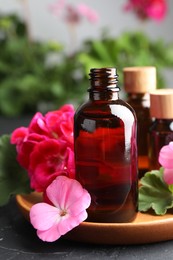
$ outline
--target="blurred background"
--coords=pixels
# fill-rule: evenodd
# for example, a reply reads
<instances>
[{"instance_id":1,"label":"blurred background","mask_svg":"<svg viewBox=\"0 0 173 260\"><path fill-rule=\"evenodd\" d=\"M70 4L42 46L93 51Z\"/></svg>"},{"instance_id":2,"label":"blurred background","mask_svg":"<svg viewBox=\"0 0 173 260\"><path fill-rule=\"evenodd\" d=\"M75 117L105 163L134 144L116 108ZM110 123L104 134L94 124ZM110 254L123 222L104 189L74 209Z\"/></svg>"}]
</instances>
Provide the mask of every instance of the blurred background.
<instances>
[{"instance_id":1,"label":"blurred background","mask_svg":"<svg viewBox=\"0 0 173 260\"><path fill-rule=\"evenodd\" d=\"M4 118L10 118L10 124L14 125L14 118L33 115L37 111L44 113L50 110L56 109L65 103L73 103L76 107L85 99L88 86L88 72L91 67L97 67L114 66L118 68L119 84L123 92L122 68L129 66L157 66L158 88L172 88L173 60L173 35L172 31L173 19L173 0L111 0L107 1L91 0L0 0L0 116ZM3 130L3 123L1 123L1 133L7 129Z\"/></svg>"},{"instance_id":2,"label":"blurred background","mask_svg":"<svg viewBox=\"0 0 173 260\"><path fill-rule=\"evenodd\" d=\"M112 0L106 1L94 0L66 0L65 3L75 8L80 4L85 4L94 10L95 10L98 16L98 20L94 23L88 22L88 19L82 19L76 27L76 47L80 47L84 40L91 39L99 39L102 31L104 28L112 37L116 37L126 31L136 31L141 30L147 34L152 39L156 39L160 38L167 42L173 41L172 27L173 23L173 1L167 0L168 9L163 20L159 21L149 19L148 21L142 22L131 12L124 12L124 6L129 2L126 0ZM71 48L69 44L69 33L66 22L64 20L64 10L59 10L59 15L53 14L50 7L51 5L62 1L50 0L0 0L0 8L1 14L7 14L14 13L23 19L28 18L29 19L32 39L46 41L51 40L55 40L65 45L66 49Z\"/></svg>"}]
</instances>

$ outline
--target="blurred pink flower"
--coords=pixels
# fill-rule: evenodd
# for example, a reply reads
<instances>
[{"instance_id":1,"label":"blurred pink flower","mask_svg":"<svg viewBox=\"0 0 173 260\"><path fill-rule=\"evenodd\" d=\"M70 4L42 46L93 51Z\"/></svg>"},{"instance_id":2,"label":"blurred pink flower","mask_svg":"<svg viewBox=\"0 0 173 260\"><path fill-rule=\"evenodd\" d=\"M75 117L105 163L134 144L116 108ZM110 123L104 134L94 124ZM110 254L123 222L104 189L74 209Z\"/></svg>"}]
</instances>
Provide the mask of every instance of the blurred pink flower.
<instances>
[{"instance_id":1,"label":"blurred pink flower","mask_svg":"<svg viewBox=\"0 0 173 260\"><path fill-rule=\"evenodd\" d=\"M77 226L87 218L87 214L86 210L89 206L91 202L91 198L89 194L81 185L78 181L70 179L64 176L59 176L50 184L46 190L47 196L50 201L52 205L45 203L40 203L36 204L31 208L30 213L30 219L31 223L37 231L38 236L42 241L52 242L58 239L72 229Z\"/></svg>"},{"instance_id":2,"label":"blurred pink flower","mask_svg":"<svg viewBox=\"0 0 173 260\"><path fill-rule=\"evenodd\" d=\"M164 19L165 16L167 11L167 4L166 0L128 0L128 2L125 6L124 9L127 11L132 11L142 20L151 19L159 21L163 19Z\"/></svg>"},{"instance_id":3,"label":"blurred pink flower","mask_svg":"<svg viewBox=\"0 0 173 260\"><path fill-rule=\"evenodd\" d=\"M96 11L92 9L85 4L79 4L77 7L77 9L79 13L87 18L89 22L94 23L98 21L99 19L99 17Z\"/></svg>"},{"instance_id":4,"label":"blurred pink flower","mask_svg":"<svg viewBox=\"0 0 173 260\"><path fill-rule=\"evenodd\" d=\"M82 17L80 15L75 7L71 5L66 5L65 10L64 20L68 23L71 24L75 24L73 25L80 23Z\"/></svg>"},{"instance_id":5,"label":"blurred pink flower","mask_svg":"<svg viewBox=\"0 0 173 260\"><path fill-rule=\"evenodd\" d=\"M169 144L162 147L159 154L159 162L164 169L163 175L164 179L165 182L169 185L173 184L173 142L170 142Z\"/></svg>"},{"instance_id":6,"label":"blurred pink flower","mask_svg":"<svg viewBox=\"0 0 173 260\"><path fill-rule=\"evenodd\" d=\"M49 9L54 15L59 16L63 10L65 6L65 0L60 0L56 1L56 2L49 5Z\"/></svg>"},{"instance_id":7,"label":"blurred pink flower","mask_svg":"<svg viewBox=\"0 0 173 260\"><path fill-rule=\"evenodd\" d=\"M58 0L54 3L49 5L49 10L55 15L60 17L62 14L62 18L68 23L74 24L78 24L81 21L82 17L86 17L87 18L89 22L93 23L97 22L99 17L96 11L92 9L88 6L84 4L79 4L78 6L74 6L64 2L66 1L64 0ZM63 13L64 10L64 15Z\"/></svg>"}]
</instances>

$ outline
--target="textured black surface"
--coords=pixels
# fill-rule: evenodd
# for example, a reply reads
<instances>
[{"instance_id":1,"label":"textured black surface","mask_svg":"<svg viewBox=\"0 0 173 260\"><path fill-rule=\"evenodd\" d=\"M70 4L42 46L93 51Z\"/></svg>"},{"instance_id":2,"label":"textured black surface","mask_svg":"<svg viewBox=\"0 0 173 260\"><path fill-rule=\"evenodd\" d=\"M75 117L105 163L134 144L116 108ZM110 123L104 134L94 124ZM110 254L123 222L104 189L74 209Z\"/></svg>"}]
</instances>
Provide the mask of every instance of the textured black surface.
<instances>
[{"instance_id":1,"label":"textured black surface","mask_svg":"<svg viewBox=\"0 0 173 260\"><path fill-rule=\"evenodd\" d=\"M12 199L9 204L3 207L0 207L0 259L4 260L19 259L25 260L27 259L31 260L46 259L46 260L53 259L78 259L85 260L100 259L98 260L107 259L118 259L122 260L131 259L143 260L147 259L156 259L160 260L167 259L173 259L173 241L164 242L160 243L144 245L126 246L113 246L93 245L78 243L61 239L53 243L47 243L43 242L37 238L35 231L30 224L24 219L19 210L14 199Z\"/></svg>"}]
</instances>

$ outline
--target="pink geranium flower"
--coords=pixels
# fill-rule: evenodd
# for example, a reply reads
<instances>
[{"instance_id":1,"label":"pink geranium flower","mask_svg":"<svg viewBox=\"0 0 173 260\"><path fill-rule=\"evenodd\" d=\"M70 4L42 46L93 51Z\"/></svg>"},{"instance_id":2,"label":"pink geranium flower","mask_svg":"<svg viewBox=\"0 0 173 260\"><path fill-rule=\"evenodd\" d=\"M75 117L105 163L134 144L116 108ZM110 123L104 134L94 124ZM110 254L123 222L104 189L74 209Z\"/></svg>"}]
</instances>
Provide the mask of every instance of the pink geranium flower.
<instances>
[{"instance_id":1,"label":"pink geranium flower","mask_svg":"<svg viewBox=\"0 0 173 260\"><path fill-rule=\"evenodd\" d=\"M70 179L64 176L59 176L50 184L46 190L47 196L50 201L52 205L45 203L40 203L36 204L31 208L30 213L30 220L35 229L37 229L37 234L40 239L48 242L52 242L58 239L72 229L77 226L87 218L87 214L86 210L89 206L91 202L91 198L89 194L81 185L78 181Z\"/></svg>"},{"instance_id":2,"label":"pink geranium flower","mask_svg":"<svg viewBox=\"0 0 173 260\"><path fill-rule=\"evenodd\" d=\"M21 127L14 130L11 136L11 143L16 145L17 157L19 164L27 170L30 178L31 187L37 191L43 191L52 181L55 178L59 175L65 175L71 178L75 178L74 163L73 126L73 120L75 111L73 105L66 104L58 110L49 112L44 116L39 112L36 113L32 119L28 127Z\"/></svg>"},{"instance_id":3,"label":"pink geranium flower","mask_svg":"<svg viewBox=\"0 0 173 260\"><path fill-rule=\"evenodd\" d=\"M159 162L164 169L163 175L164 179L165 182L169 185L173 184L173 142L170 142L169 144L162 147L159 154Z\"/></svg>"},{"instance_id":4,"label":"pink geranium flower","mask_svg":"<svg viewBox=\"0 0 173 260\"><path fill-rule=\"evenodd\" d=\"M164 19L165 16L167 11L167 4L166 0L128 0L128 2L125 6L124 9L127 11L132 11L142 20L151 19L159 21L163 19Z\"/></svg>"}]
</instances>

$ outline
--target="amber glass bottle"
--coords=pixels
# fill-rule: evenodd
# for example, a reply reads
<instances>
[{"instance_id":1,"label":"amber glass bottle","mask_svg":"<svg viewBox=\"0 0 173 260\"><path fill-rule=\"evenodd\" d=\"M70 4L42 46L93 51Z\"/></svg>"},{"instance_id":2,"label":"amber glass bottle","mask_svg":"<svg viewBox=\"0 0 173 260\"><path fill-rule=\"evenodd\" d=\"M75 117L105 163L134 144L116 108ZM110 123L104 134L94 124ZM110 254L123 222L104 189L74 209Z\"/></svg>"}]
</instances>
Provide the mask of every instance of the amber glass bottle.
<instances>
[{"instance_id":1,"label":"amber glass bottle","mask_svg":"<svg viewBox=\"0 0 173 260\"><path fill-rule=\"evenodd\" d=\"M75 143L76 176L82 185L87 189L91 196L92 200L91 204L88 210L88 221L103 222L126 222L130 221L136 216L137 208L137 182L138 176L136 134L136 117L133 109L126 103L119 99L119 88L117 85L117 76L115 68L90 69L90 79L91 85L88 90L89 94L89 100L77 109L75 116L75 127L74 131Z\"/></svg>"},{"instance_id":2,"label":"amber glass bottle","mask_svg":"<svg viewBox=\"0 0 173 260\"><path fill-rule=\"evenodd\" d=\"M149 168L150 170L159 169L161 166L158 161L158 158L160 150L163 146L168 144L171 141L173 141L173 89L160 89L150 93L150 98L151 102L150 113L152 119L153 117L153 121L149 132Z\"/></svg>"},{"instance_id":3,"label":"amber glass bottle","mask_svg":"<svg viewBox=\"0 0 173 260\"><path fill-rule=\"evenodd\" d=\"M156 67L151 67L145 66L147 67L127 67L123 69L124 88L127 93L127 102L132 106L136 113L137 119L137 139L138 153L138 157L139 177L142 177L144 173L148 170L148 136L149 128L151 124L150 111L150 99L149 92L156 89Z\"/></svg>"}]
</instances>

